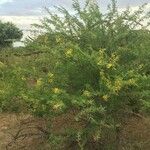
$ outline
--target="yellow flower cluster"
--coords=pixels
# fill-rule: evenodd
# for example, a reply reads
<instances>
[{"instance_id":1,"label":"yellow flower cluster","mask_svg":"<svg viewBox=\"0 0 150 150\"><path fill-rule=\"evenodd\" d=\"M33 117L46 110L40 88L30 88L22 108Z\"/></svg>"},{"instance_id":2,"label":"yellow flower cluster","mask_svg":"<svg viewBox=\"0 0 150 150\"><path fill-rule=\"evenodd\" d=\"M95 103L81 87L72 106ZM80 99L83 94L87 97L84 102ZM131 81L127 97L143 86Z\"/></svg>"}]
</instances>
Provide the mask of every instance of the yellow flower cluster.
<instances>
[{"instance_id":1,"label":"yellow flower cluster","mask_svg":"<svg viewBox=\"0 0 150 150\"><path fill-rule=\"evenodd\" d=\"M48 36L45 36L44 39L44 43L47 43L48 41Z\"/></svg>"},{"instance_id":2,"label":"yellow flower cluster","mask_svg":"<svg viewBox=\"0 0 150 150\"><path fill-rule=\"evenodd\" d=\"M39 78L36 83L37 87L40 87L43 83L42 78Z\"/></svg>"},{"instance_id":3,"label":"yellow flower cluster","mask_svg":"<svg viewBox=\"0 0 150 150\"><path fill-rule=\"evenodd\" d=\"M104 56L105 52L105 49L100 49L99 52L99 56L98 60L97 65L102 65L103 64L105 59L105 54Z\"/></svg>"},{"instance_id":4,"label":"yellow flower cluster","mask_svg":"<svg viewBox=\"0 0 150 150\"><path fill-rule=\"evenodd\" d=\"M109 61L109 62L106 66L108 69L113 68L116 66L117 62L119 59L119 57L115 54L113 53L110 58Z\"/></svg>"},{"instance_id":5,"label":"yellow flower cluster","mask_svg":"<svg viewBox=\"0 0 150 150\"><path fill-rule=\"evenodd\" d=\"M109 97L108 95L105 95L102 97L104 101L107 101Z\"/></svg>"},{"instance_id":6,"label":"yellow flower cluster","mask_svg":"<svg viewBox=\"0 0 150 150\"><path fill-rule=\"evenodd\" d=\"M102 70L100 73L100 76L102 80L106 86L110 91L111 93L116 94L119 92L124 85L124 82L122 78L118 76L116 78L114 81L112 81L107 77L106 76L104 72Z\"/></svg>"},{"instance_id":7,"label":"yellow flower cluster","mask_svg":"<svg viewBox=\"0 0 150 150\"><path fill-rule=\"evenodd\" d=\"M114 67L116 66L117 62L119 59L118 55L114 53L110 56L109 57L105 51L105 49L100 49L99 52L99 56L97 61L97 65L105 66L105 67L109 69L112 68L116 69Z\"/></svg>"},{"instance_id":8,"label":"yellow flower cluster","mask_svg":"<svg viewBox=\"0 0 150 150\"><path fill-rule=\"evenodd\" d=\"M112 82L108 79L110 78L107 78L103 70L102 72L101 70L100 75L100 76L103 81L106 85L108 89L111 89L112 87Z\"/></svg>"},{"instance_id":9,"label":"yellow flower cluster","mask_svg":"<svg viewBox=\"0 0 150 150\"><path fill-rule=\"evenodd\" d=\"M61 93L61 89L57 88L53 88L53 92L56 94L60 94Z\"/></svg>"},{"instance_id":10,"label":"yellow flower cluster","mask_svg":"<svg viewBox=\"0 0 150 150\"><path fill-rule=\"evenodd\" d=\"M51 83L53 82L54 74L53 75L50 71L48 74L48 82Z\"/></svg>"},{"instance_id":11,"label":"yellow flower cluster","mask_svg":"<svg viewBox=\"0 0 150 150\"><path fill-rule=\"evenodd\" d=\"M20 78L24 81L27 79L24 77Z\"/></svg>"},{"instance_id":12,"label":"yellow flower cluster","mask_svg":"<svg viewBox=\"0 0 150 150\"><path fill-rule=\"evenodd\" d=\"M56 42L59 43L63 43L65 41L60 37L56 37Z\"/></svg>"},{"instance_id":13,"label":"yellow flower cluster","mask_svg":"<svg viewBox=\"0 0 150 150\"><path fill-rule=\"evenodd\" d=\"M107 67L108 69L112 67L114 65L110 63L106 65L108 66Z\"/></svg>"},{"instance_id":14,"label":"yellow flower cluster","mask_svg":"<svg viewBox=\"0 0 150 150\"><path fill-rule=\"evenodd\" d=\"M119 92L121 89L123 85L123 79L118 77L119 78L115 80L114 87L113 89L114 93L117 92Z\"/></svg>"},{"instance_id":15,"label":"yellow flower cluster","mask_svg":"<svg viewBox=\"0 0 150 150\"><path fill-rule=\"evenodd\" d=\"M68 57L68 58L73 56L73 49L67 49L65 53L66 57Z\"/></svg>"},{"instance_id":16,"label":"yellow flower cluster","mask_svg":"<svg viewBox=\"0 0 150 150\"><path fill-rule=\"evenodd\" d=\"M64 107L64 103L61 101L58 102L52 105L52 108L55 110L60 110Z\"/></svg>"},{"instance_id":17,"label":"yellow flower cluster","mask_svg":"<svg viewBox=\"0 0 150 150\"><path fill-rule=\"evenodd\" d=\"M140 64L138 68L138 69L142 69L144 65L142 64Z\"/></svg>"},{"instance_id":18,"label":"yellow flower cluster","mask_svg":"<svg viewBox=\"0 0 150 150\"><path fill-rule=\"evenodd\" d=\"M89 91L85 90L83 93L83 95L87 97L91 97L91 93Z\"/></svg>"},{"instance_id":19,"label":"yellow flower cluster","mask_svg":"<svg viewBox=\"0 0 150 150\"><path fill-rule=\"evenodd\" d=\"M3 94L6 92L4 90L0 90L0 94L4 95Z\"/></svg>"},{"instance_id":20,"label":"yellow flower cluster","mask_svg":"<svg viewBox=\"0 0 150 150\"><path fill-rule=\"evenodd\" d=\"M126 82L128 82L128 85L136 85L136 79L130 79Z\"/></svg>"},{"instance_id":21,"label":"yellow flower cluster","mask_svg":"<svg viewBox=\"0 0 150 150\"><path fill-rule=\"evenodd\" d=\"M21 94L21 95L24 100L28 100L29 99L27 95L23 94Z\"/></svg>"},{"instance_id":22,"label":"yellow flower cluster","mask_svg":"<svg viewBox=\"0 0 150 150\"><path fill-rule=\"evenodd\" d=\"M0 61L0 68L6 67L5 66L5 64Z\"/></svg>"},{"instance_id":23,"label":"yellow flower cluster","mask_svg":"<svg viewBox=\"0 0 150 150\"><path fill-rule=\"evenodd\" d=\"M54 76L54 73L53 75L50 71L48 74L48 75L50 78Z\"/></svg>"},{"instance_id":24,"label":"yellow flower cluster","mask_svg":"<svg viewBox=\"0 0 150 150\"><path fill-rule=\"evenodd\" d=\"M96 135L93 135L93 138L95 142L100 140L101 136L101 131L99 131L94 134Z\"/></svg>"}]
</instances>

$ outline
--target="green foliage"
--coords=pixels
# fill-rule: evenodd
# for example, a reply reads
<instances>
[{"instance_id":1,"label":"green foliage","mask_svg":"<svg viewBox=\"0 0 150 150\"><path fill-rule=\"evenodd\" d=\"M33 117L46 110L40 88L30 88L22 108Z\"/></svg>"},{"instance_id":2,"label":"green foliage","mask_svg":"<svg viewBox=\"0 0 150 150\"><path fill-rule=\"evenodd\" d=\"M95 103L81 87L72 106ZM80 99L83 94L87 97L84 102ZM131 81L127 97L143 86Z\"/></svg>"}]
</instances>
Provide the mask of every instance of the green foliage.
<instances>
[{"instance_id":1,"label":"green foliage","mask_svg":"<svg viewBox=\"0 0 150 150\"><path fill-rule=\"evenodd\" d=\"M2 23L0 20L0 47L2 47L11 46L11 45L14 39L15 40L19 40L21 39L23 34L22 31L13 24L8 22L6 23Z\"/></svg>"},{"instance_id":2,"label":"green foliage","mask_svg":"<svg viewBox=\"0 0 150 150\"><path fill-rule=\"evenodd\" d=\"M72 16L65 8L59 7L57 8L63 18L57 14L53 14L48 10L49 17L44 18L41 25L35 26L43 29L44 33L36 38L28 41L27 46L28 50L3 53L1 57L0 69L1 69L0 79L1 85L1 109L6 111L9 106L9 102L17 98L21 100L26 109L36 115L43 116L47 116L52 119L66 113L70 113L70 110L75 110L76 114L73 118L80 127L73 129L68 124L68 129L73 130L72 132L65 132L67 135L65 138L76 143L77 149L88 149L89 144L96 143L97 149L101 149L101 142L104 139L106 130L117 133L120 121L118 118L133 112L138 113L144 110L148 110L150 105L149 98L149 59L150 55L149 52L150 44L148 41L150 34L146 24L143 23L149 14L145 14L144 9L144 5L140 7L137 11L132 12L128 9L121 13L117 9L115 0L108 8L108 11L104 14L101 12L97 3L89 0L87 0L84 7L81 7L77 0L74 0L73 7L75 12ZM51 140L53 145L59 140L61 135ZM6 55L10 57L6 59Z\"/></svg>"}]
</instances>

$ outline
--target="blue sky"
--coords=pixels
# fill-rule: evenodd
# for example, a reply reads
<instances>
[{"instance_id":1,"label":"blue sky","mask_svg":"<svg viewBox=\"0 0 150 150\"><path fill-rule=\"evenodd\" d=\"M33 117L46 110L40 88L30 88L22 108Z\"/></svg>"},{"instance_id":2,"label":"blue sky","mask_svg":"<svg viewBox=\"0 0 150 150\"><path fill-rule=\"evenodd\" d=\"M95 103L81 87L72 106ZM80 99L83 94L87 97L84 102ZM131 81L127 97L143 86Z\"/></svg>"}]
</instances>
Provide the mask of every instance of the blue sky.
<instances>
[{"instance_id":1,"label":"blue sky","mask_svg":"<svg viewBox=\"0 0 150 150\"><path fill-rule=\"evenodd\" d=\"M70 8L71 4L71 0L0 0L0 16L4 15L7 16L26 16L41 15L41 9L45 7L45 6L49 7L53 7L55 5L62 5ZM136 6L140 5L144 3L150 3L150 0L118 0L118 4L120 8L125 7L128 5L132 6ZM111 0L98 0L101 4L102 7L106 6L110 1ZM83 0L82 1L83 3Z\"/></svg>"},{"instance_id":2,"label":"blue sky","mask_svg":"<svg viewBox=\"0 0 150 150\"><path fill-rule=\"evenodd\" d=\"M39 22L39 18L45 14L44 7L48 7L52 10L54 11L53 6L63 6L71 10L71 6L72 0L0 0L0 20L5 21L10 21L14 23L16 23L16 25L22 29L24 29L29 28L30 24ZM129 5L134 8L137 8L135 7L141 5L144 3L149 3L149 7L150 5L150 0L118 0L118 5L121 10ZM111 0L98 0L98 1L103 9L110 1ZM83 1L85 0L80 0L81 3L85 2Z\"/></svg>"}]
</instances>

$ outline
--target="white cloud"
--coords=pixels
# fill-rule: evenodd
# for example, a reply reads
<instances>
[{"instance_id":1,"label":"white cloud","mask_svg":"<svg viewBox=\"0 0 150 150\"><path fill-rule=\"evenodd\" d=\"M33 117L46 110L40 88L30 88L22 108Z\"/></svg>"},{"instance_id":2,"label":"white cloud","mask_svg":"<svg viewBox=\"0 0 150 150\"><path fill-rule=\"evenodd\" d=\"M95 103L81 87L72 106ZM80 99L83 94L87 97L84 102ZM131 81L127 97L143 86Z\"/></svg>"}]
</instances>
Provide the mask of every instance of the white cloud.
<instances>
[{"instance_id":1,"label":"white cloud","mask_svg":"<svg viewBox=\"0 0 150 150\"><path fill-rule=\"evenodd\" d=\"M139 9L139 6L130 6L131 13L132 12L133 12ZM145 12L150 10L150 3L146 3L148 4L146 5L144 10ZM126 8L119 8L120 13L121 12L126 10Z\"/></svg>"},{"instance_id":2,"label":"white cloud","mask_svg":"<svg viewBox=\"0 0 150 150\"><path fill-rule=\"evenodd\" d=\"M11 22L17 25L19 28L23 29L27 29L31 26L30 25L35 23L39 23L41 18L38 16L0 16L0 20L4 22Z\"/></svg>"},{"instance_id":3,"label":"white cloud","mask_svg":"<svg viewBox=\"0 0 150 150\"><path fill-rule=\"evenodd\" d=\"M0 0L0 5L7 3L10 3L14 1L12 0Z\"/></svg>"},{"instance_id":4,"label":"white cloud","mask_svg":"<svg viewBox=\"0 0 150 150\"><path fill-rule=\"evenodd\" d=\"M150 30L150 26L148 25L149 21L149 17L147 20L146 18L140 23L143 25L148 27L146 28ZM144 13L140 16L142 17L144 17L142 16L150 11L150 3L147 3L147 4L144 9ZM128 7L130 8L130 12L131 14L138 10L139 8L139 6L130 6L132 7ZM120 13L125 11L128 9L124 8L119 8L119 11Z\"/></svg>"},{"instance_id":5,"label":"white cloud","mask_svg":"<svg viewBox=\"0 0 150 150\"><path fill-rule=\"evenodd\" d=\"M16 26L22 30L23 30L24 35L23 39L29 35L31 35L31 32L29 31L31 28L31 24L40 24L40 19L43 19L39 16L0 16L0 20L4 22L11 22L15 24Z\"/></svg>"}]
</instances>

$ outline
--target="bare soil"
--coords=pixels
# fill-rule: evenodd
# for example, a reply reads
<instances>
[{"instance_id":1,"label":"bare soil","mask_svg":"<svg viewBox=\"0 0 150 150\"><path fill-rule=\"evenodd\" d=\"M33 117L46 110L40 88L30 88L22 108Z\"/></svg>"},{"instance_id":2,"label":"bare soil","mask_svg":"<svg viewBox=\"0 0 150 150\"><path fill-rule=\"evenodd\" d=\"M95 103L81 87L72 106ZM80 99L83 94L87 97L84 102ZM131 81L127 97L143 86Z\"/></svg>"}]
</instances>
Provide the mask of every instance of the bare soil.
<instances>
[{"instance_id":1,"label":"bare soil","mask_svg":"<svg viewBox=\"0 0 150 150\"><path fill-rule=\"evenodd\" d=\"M48 150L50 149L46 146L49 144L47 144L45 135L43 131L40 131L40 129L44 129L43 130L46 128L46 124L44 119L38 118L33 117L29 115L19 114L1 114L0 117L0 150L42 150Z\"/></svg>"},{"instance_id":2,"label":"bare soil","mask_svg":"<svg viewBox=\"0 0 150 150\"><path fill-rule=\"evenodd\" d=\"M0 114L0 150L49 150L54 149L48 144L46 135L47 127L48 124L46 120L41 118L37 118L30 115L18 114L14 114L2 113L4 114ZM146 118L130 117L125 123L120 133L119 138L119 143L118 150L150 150L150 118L148 117ZM53 121L53 131L56 133L62 132L64 128L67 128L69 124L69 126L74 127L75 123L76 122L70 121L73 120L70 115L64 115L61 117L55 118Z\"/></svg>"},{"instance_id":3,"label":"bare soil","mask_svg":"<svg viewBox=\"0 0 150 150\"><path fill-rule=\"evenodd\" d=\"M150 150L150 117L144 118L133 117L129 119L128 120L124 126L121 132L120 137L120 150Z\"/></svg>"}]
</instances>

